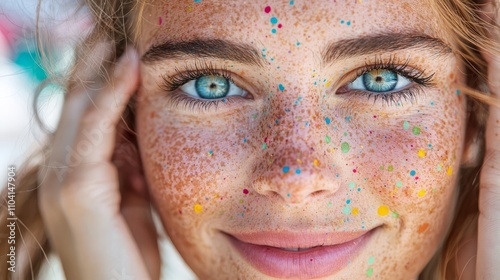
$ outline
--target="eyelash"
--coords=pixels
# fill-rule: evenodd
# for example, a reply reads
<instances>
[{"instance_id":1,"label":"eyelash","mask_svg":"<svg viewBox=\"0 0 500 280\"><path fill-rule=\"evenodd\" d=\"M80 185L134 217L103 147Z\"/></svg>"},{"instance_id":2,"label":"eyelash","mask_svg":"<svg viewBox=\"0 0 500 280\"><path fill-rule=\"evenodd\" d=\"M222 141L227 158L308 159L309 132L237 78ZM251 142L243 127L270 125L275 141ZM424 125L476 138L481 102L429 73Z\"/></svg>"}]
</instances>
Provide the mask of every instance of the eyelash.
<instances>
[{"instance_id":1,"label":"eyelash","mask_svg":"<svg viewBox=\"0 0 500 280\"><path fill-rule=\"evenodd\" d=\"M365 66L355 71L355 78L349 81L349 84L362 75L373 70L382 69L394 72L417 84L408 88L394 92L384 93L379 93L360 90L349 90L344 93L349 95L364 96L369 100L373 98L375 103L379 98L388 105L397 105L404 101L409 101L413 104L418 95L422 93L424 88L433 86L432 80L435 73L428 75L412 68L408 66L409 62L407 59L403 64L398 64L392 55L387 62L384 62L381 57L377 57L374 63L366 63ZM234 83L230 71L226 68L217 67L210 62L198 62L191 66L187 65L182 72L179 68L175 68L176 76L161 75L162 79L161 89L167 92L173 92L186 83L204 76L216 75L221 76ZM213 107L217 108L220 102L230 102L232 98L209 100L198 99L189 97L184 94L180 93L172 96L173 105L178 105L183 104L186 108L193 109L199 109L203 111L211 109ZM339 91L348 85L344 85Z\"/></svg>"}]
</instances>

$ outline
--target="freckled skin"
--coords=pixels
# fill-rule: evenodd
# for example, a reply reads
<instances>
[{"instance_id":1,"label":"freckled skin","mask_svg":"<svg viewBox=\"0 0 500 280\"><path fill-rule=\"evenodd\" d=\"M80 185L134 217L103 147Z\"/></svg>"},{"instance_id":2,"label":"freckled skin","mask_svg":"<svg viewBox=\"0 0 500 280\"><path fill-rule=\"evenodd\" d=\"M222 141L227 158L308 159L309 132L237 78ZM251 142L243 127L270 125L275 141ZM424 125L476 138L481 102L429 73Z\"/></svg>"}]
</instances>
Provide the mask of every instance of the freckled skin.
<instances>
[{"instance_id":1,"label":"freckled skin","mask_svg":"<svg viewBox=\"0 0 500 280\"><path fill-rule=\"evenodd\" d=\"M252 98L233 97L208 110L192 109L182 104L173 105L172 93L161 91L162 75L174 76L176 67L182 68L191 62L177 60L142 66L142 82L137 105L137 124L139 145L151 194L168 234L188 264L201 279L263 279L267 277L247 263L220 232L295 231L327 230L333 232L368 230L380 226L368 244L346 268L325 279L365 279L370 268L374 279L409 279L417 277L441 243L453 216L456 194L455 184L463 149L466 109L466 99L456 94L457 82L464 79L458 60L453 55L436 59L430 51L398 51L392 55L413 68L434 74L434 87L423 89L414 100L402 100L400 106L355 95L335 94L337 90L354 78L355 70L375 61L376 56L388 61L392 54L369 54L325 65L320 62L320 52L327 42L366 35L375 32L403 31L410 28L449 42L454 41L439 28L438 20L425 1L316 1L295 1L294 6L285 1L203 1L199 4L192 1L167 1L146 7L139 46L142 54L154 43L165 39L222 38L243 42L265 51L267 65L261 68L229 61L211 60L220 69L230 69L236 83L249 92ZM283 28L270 24L271 16L276 17ZM379 216L380 205L389 208L387 215ZM341 148L344 141L350 145L345 154ZM268 4L272 9L270 13L263 11ZM278 87L279 83L286 87L282 92Z\"/></svg>"}]
</instances>

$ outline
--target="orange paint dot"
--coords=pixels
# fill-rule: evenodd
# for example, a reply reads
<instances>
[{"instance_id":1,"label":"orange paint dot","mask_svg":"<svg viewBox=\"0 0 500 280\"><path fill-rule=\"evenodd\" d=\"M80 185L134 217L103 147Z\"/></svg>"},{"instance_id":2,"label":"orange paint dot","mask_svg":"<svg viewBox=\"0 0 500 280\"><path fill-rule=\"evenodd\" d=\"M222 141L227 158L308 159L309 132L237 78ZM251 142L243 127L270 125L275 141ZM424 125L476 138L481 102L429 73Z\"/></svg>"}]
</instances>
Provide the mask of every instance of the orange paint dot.
<instances>
[{"instance_id":1,"label":"orange paint dot","mask_svg":"<svg viewBox=\"0 0 500 280\"><path fill-rule=\"evenodd\" d=\"M313 165L318 167L319 165L320 167L320 161L316 159L313 161Z\"/></svg>"},{"instance_id":2,"label":"orange paint dot","mask_svg":"<svg viewBox=\"0 0 500 280\"><path fill-rule=\"evenodd\" d=\"M202 205L198 204L195 204L193 208L195 213L200 213L204 210L203 209Z\"/></svg>"},{"instance_id":3,"label":"orange paint dot","mask_svg":"<svg viewBox=\"0 0 500 280\"><path fill-rule=\"evenodd\" d=\"M426 156L426 151L421 149L421 150L418 151L418 157L422 158Z\"/></svg>"},{"instance_id":4,"label":"orange paint dot","mask_svg":"<svg viewBox=\"0 0 500 280\"><path fill-rule=\"evenodd\" d=\"M429 225L428 223L423 223L425 224L420 225L417 232L419 233L419 234L424 232L428 229Z\"/></svg>"},{"instance_id":5,"label":"orange paint dot","mask_svg":"<svg viewBox=\"0 0 500 280\"><path fill-rule=\"evenodd\" d=\"M378 209L377 211L379 216L385 216L389 214L389 208L387 206L383 205L381 205Z\"/></svg>"}]
</instances>

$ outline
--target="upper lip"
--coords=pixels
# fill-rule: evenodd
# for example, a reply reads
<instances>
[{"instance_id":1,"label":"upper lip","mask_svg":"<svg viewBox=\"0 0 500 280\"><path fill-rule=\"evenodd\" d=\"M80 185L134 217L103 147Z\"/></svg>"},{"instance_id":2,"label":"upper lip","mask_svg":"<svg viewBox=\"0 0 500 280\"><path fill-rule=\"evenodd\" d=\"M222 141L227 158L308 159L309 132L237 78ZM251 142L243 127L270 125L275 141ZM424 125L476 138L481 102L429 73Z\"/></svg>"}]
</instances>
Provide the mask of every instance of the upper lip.
<instances>
[{"instance_id":1,"label":"upper lip","mask_svg":"<svg viewBox=\"0 0 500 280\"><path fill-rule=\"evenodd\" d=\"M337 231L329 232L315 232L307 231L309 232L277 231L265 231L253 232L225 233L243 242L256 245L280 248L309 248L321 246L331 246L345 243L357 239L374 229L369 230L352 232L346 231L341 232Z\"/></svg>"}]
</instances>

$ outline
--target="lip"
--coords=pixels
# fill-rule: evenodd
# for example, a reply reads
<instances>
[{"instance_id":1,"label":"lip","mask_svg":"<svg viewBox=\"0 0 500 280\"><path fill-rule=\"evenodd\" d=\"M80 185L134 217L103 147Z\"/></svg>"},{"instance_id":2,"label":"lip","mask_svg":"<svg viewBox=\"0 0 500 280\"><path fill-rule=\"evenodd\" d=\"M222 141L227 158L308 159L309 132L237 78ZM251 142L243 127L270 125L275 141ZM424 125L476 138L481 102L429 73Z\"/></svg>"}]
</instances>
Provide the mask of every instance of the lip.
<instances>
[{"instance_id":1,"label":"lip","mask_svg":"<svg viewBox=\"0 0 500 280\"><path fill-rule=\"evenodd\" d=\"M272 232L242 233L226 234L232 244L244 259L248 262L256 269L269 276L277 278L293 278L306 279L317 278L335 274L346 266L355 259L368 241L372 235L376 228L371 230L359 232L341 232L319 233L301 232L303 233L289 232ZM280 248L299 248L304 249L297 251L289 251Z\"/></svg>"}]
</instances>

